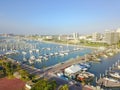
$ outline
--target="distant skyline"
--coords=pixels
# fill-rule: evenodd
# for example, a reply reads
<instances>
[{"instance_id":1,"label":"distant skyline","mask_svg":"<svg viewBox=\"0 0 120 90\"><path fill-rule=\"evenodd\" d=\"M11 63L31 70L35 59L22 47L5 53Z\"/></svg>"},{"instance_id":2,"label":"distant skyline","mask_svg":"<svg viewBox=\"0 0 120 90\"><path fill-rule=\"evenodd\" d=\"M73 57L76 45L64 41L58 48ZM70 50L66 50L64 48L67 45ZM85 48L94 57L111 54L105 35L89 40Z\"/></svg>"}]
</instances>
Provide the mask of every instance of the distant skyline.
<instances>
[{"instance_id":1,"label":"distant skyline","mask_svg":"<svg viewBox=\"0 0 120 90\"><path fill-rule=\"evenodd\" d=\"M103 32L107 29L116 29L120 27L120 0L1 0L0 3L0 33L5 33L24 34L70 34L74 32L77 32L81 34L89 34L95 32Z\"/></svg>"}]
</instances>

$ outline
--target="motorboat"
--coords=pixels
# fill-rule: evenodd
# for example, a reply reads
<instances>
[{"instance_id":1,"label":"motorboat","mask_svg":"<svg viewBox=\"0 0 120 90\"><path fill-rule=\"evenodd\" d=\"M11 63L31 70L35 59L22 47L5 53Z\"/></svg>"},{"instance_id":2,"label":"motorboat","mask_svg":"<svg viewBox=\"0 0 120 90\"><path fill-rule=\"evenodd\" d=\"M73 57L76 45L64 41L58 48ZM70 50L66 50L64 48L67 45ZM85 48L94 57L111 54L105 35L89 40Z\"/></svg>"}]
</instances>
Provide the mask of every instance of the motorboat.
<instances>
[{"instance_id":1,"label":"motorboat","mask_svg":"<svg viewBox=\"0 0 120 90\"><path fill-rule=\"evenodd\" d=\"M42 62L42 60L38 58L38 59L35 60L38 62Z\"/></svg>"},{"instance_id":2,"label":"motorboat","mask_svg":"<svg viewBox=\"0 0 120 90\"><path fill-rule=\"evenodd\" d=\"M120 79L120 74L117 72L110 72L109 74L111 77Z\"/></svg>"},{"instance_id":3,"label":"motorboat","mask_svg":"<svg viewBox=\"0 0 120 90\"><path fill-rule=\"evenodd\" d=\"M82 72L78 74L76 78L78 79L76 80L85 81L83 80L88 81L89 81L89 80L94 78L95 75L89 72L85 72L87 71L83 72Z\"/></svg>"}]
</instances>

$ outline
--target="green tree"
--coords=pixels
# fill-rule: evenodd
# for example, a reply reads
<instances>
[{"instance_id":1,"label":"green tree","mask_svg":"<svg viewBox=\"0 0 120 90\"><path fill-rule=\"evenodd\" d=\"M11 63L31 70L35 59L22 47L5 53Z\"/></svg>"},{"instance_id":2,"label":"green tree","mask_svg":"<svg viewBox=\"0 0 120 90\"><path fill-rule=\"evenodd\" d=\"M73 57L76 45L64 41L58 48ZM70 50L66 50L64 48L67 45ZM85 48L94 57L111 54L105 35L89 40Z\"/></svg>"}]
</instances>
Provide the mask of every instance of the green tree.
<instances>
[{"instance_id":1,"label":"green tree","mask_svg":"<svg viewBox=\"0 0 120 90\"><path fill-rule=\"evenodd\" d=\"M56 82L54 81L49 81L42 79L40 79L32 88L31 90L55 90L57 85L56 86Z\"/></svg>"},{"instance_id":2,"label":"green tree","mask_svg":"<svg viewBox=\"0 0 120 90\"><path fill-rule=\"evenodd\" d=\"M5 67L7 75L9 76L13 75L14 70L13 72L13 66L11 62L7 62L6 65L6 67Z\"/></svg>"},{"instance_id":3,"label":"green tree","mask_svg":"<svg viewBox=\"0 0 120 90\"><path fill-rule=\"evenodd\" d=\"M68 85L66 84L62 86L58 89L61 90L69 90Z\"/></svg>"},{"instance_id":4,"label":"green tree","mask_svg":"<svg viewBox=\"0 0 120 90\"><path fill-rule=\"evenodd\" d=\"M19 72L21 75L21 79L25 81L30 80L29 75L29 73L27 71L23 70L19 70Z\"/></svg>"}]
</instances>

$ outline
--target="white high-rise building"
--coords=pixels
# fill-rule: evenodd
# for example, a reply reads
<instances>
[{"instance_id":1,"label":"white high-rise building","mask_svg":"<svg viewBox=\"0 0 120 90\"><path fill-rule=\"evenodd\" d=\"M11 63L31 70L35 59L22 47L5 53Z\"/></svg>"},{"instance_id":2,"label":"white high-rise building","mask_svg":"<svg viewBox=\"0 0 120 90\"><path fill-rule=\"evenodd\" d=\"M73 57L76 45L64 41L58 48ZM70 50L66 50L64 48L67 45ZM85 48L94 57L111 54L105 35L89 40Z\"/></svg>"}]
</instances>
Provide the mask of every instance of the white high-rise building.
<instances>
[{"instance_id":1,"label":"white high-rise building","mask_svg":"<svg viewBox=\"0 0 120 90\"><path fill-rule=\"evenodd\" d=\"M105 42L108 44L115 44L119 42L119 33L115 31L105 31Z\"/></svg>"},{"instance_id":2,"label":"white high-rise building","mask_svg":"<svg viewBox=\"0 0 120 90\"><path fill-rule=\"evenodd\" d=\"M78 39L79 37L79 33L75 32L74 34L73 32L73 39Z\"/></svg>"}]
</instances>

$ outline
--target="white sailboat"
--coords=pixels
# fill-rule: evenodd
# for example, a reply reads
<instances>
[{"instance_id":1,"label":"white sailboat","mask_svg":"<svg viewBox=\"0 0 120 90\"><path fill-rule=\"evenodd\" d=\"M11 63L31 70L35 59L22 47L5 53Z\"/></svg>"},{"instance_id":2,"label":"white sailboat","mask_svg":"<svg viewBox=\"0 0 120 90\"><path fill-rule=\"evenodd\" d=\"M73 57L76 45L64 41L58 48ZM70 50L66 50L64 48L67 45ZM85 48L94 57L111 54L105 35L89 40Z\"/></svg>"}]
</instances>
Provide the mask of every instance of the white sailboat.
<instances>
[{"instance_id":1,"label":"white sailboat","mask_svg":"<svg viewBox=\"0 0 120 90\"><path fill-rule=\"evenodd\" d=\"M43 61L39 58L35 60L38 62L42 62Z\"/></svg>"},{"instance_id":2,"label":"white sailboat","mask_svg":"<svg viewBox=\"0 0 120 90\"><path fill-rule=\"evenodd\" d=\"M23 61L27 61L27 58L26 60L25 56L27 53L23 51L22 53L23 55Z\"/></svg>"}]
</instances>

